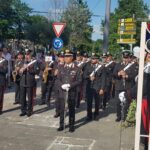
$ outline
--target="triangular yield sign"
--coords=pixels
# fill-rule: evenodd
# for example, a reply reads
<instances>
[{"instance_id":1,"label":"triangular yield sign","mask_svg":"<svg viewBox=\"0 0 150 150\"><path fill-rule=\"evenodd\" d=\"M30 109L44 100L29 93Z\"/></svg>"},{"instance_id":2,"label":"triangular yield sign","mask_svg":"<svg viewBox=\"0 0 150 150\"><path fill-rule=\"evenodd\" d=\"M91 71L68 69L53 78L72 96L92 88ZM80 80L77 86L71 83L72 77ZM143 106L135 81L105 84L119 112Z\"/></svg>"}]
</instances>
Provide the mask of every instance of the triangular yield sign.
<instances>
[{"instance_id":1,"label":"triangular yield sign","mask_svg":"<svg viewBox=\"0 0 150 150\"><path fill-rule=\"evenodd\" d=\"M59 37L64 29L66 25L66 23L55 22L52 24L53 28L53 29L57 37Z\"/></svg>"}]
</instances>

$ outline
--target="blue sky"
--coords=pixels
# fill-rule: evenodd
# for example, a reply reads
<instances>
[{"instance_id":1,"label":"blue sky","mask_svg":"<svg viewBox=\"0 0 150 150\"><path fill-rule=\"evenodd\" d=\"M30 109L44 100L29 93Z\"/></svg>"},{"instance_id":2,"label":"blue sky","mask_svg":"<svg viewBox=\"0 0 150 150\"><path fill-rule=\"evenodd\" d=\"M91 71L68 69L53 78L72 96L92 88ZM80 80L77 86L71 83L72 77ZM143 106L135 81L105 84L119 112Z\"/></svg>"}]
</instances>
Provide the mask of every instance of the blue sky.
<instances>
[{"instance_id":1,"label":"blue sky","mask_svg":"<svg viewBox=\"0 0 150 150\"><path fill-rule=\"evenodd\" d=\"M93 15L91 24L94 28L94 32L92 36L92 39L95 40L99 38L102 38L102 35L99 33L100 25L101 20L104 19L105 14L106 0L84 0L87 1L89 7L93 14L100 15L102 16L100 17L94 17ZM50 1L54 1L52 0L22 0L22 2L26 2L29 6L35 10L42 11L48 11L50 7ZM111 11L113 11L118 5L118 0L111 0ZM150 0L145 0L143 1L149 5L150 8ZM65 3L68 1L66 0L61 0Z\"/></svg>"}]
</instances>

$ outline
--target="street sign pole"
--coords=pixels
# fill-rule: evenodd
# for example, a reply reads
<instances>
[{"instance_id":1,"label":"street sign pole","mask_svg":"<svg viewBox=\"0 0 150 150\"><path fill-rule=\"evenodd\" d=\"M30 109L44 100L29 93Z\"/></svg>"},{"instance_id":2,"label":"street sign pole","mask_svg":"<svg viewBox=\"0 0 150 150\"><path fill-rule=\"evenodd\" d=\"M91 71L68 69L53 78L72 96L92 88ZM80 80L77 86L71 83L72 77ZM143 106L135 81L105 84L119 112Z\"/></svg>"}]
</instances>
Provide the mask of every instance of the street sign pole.
<instances>
[{"instance_id":1,"label":"street sign pole","mask_svg":"<svg viewBox=\"0 0 150 150\"><path fill-rule=\"evenodd\" d=\"M110 15L110 10L111 0L106 0L106 6L105 21L104 32L103 47L103 51L105 54L108 50L108 43L109 29Z\"/></svg>"},{"instance_id":2,"label":"street sign pole","mask_svg":"<svg viewBox=\"0 0 150 150\"><path fill-rule=\"evenodd\" d=\"M133 44L130 44L130 50L132 53L133 49Z\"/></svg>"},{"instance_id":3,"label":"street sign pole","mask_svg":"<svg viewBox=\"0 0 150 150\"><path fill-rule=\"evenodd\" d=\"M140 150L140 137L141 121L141 109L142 103L143 87L143 75L144 65L145 49L145 45L146 29L146 22L142 22L141 31L141 36L140 51L139 69L138 78L138 84L137 99L136 117L136 121L135 136L135 142L134 149L136 150Z\"/></svg>"}]
</instances>

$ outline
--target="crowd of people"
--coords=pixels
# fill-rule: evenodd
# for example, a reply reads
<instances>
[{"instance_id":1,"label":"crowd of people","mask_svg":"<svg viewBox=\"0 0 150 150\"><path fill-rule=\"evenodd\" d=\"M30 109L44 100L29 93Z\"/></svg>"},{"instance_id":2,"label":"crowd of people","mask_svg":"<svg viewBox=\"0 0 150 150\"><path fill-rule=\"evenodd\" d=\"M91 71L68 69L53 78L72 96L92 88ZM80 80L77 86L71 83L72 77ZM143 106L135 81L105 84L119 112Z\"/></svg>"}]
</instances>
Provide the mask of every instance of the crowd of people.
<instances>
[{"instance_id":1,"label":"crowd of people","mask_svg":"<svg viewBox=\"0 0 150 150\"><path fill-rule=\"evenodd\" d=\"M55 56L49 55L43 55L39 58L33 53L29 50L26 51L25 56L22 52L18 52L12 64L11 56L7 48L5 47L0 49L0 114L2 114L4 98L4 94L6 86L6 81L10 84L11 75L15 84L15 100L14 104L21 104L21 112L20 116L25 116L26 114L29 118L33 113L34 100L36 95L36 75L40 76L41 82L41 99L39 104L42 105L46 104L49 108L51 105L51 96L53 91L55 94L55 107L56 113L54 117L60 117L60 124L57 130L60 131L64 130L65 126L65 120L66 112L68 109L69 121L69 131L74 133L75 127L75 117L76 111L80 106L81 101L84 100L87 105L87 117L86 121L98 120L99 118L100 109L105 110L112 96L115 100L116 104L116 122L125 121L127 115L127 111L133 99L136 99L137 84L138 66L138 58L131 52L126 50L122 52L122 56L121 61L115 61L112 55L108 52L101 55L94 53L90 56L85 52L78 51L74 54L71 50L67 50L59 52ZM150 110L148 107L150 107L150 94L148 91L149 87L150 75L149 67L144 70L144 80L143 97L146 101L146 110ZM144 121L145 132L149 133L150 112L148 111L146 118L147 120L149 116L149 120ZM145 65L150 64L150 55L147 51L145 58ZM94 104L94 113L93 110L93 102ZM28 100L26 98L27 94Z\"/></svg>"}]
</instances>

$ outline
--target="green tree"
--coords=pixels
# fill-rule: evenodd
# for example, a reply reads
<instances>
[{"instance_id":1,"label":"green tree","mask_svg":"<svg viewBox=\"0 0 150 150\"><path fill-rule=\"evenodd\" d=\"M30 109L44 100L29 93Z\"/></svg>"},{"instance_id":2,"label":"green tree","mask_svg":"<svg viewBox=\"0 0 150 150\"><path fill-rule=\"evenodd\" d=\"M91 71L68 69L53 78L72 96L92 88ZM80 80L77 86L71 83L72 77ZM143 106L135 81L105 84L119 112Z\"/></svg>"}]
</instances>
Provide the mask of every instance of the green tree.
<instances>
[{"instance_id":1,"label":"green tree","mask_svg":"<svg viewBox=\"0 0 150 150\"><path fill-rule=\"evenodd\" d=\"M97 39L97 40L92 42L92 52L101 53L102 55L102 46L103 42L102 39Z\"/></svg>"},{"instance_id":2,"label":"green tree","mask_svg":"<svg viewBox=\"0 0 150 150\"><path fill-rule=\"evenodd\" d=\"M52 22L49 22L47 18L43 16L35 15L31 16L30 15L29 21L25 28L26 29L25 31L25 35L26 39L28 39L35 43L36 44L41 44L45 46L49 43L51 42L54 37L54 34L52 30Z\"/></svg>"},{"instance_id":3,"label":"green tree","mask_svg":"<svg viewBox=\"0 0 150 150\"><path fill-rule=\"evenodd\" d=\"M29 14L30 14L32 9L28 7L26 3L23 3L19 0L13 0L12 2L12 6L11 6L13 9L14 15L13 19L14 23L13 25L15 28L16 32L15 36L16 34L16 38L20 40L20 39L24 38L24 28L25 26L28 22Z\"/></svg>"},{"instance_id":4,"label":"green tree","mask_svg":"<svg viewBox=\"0 0 150 150\"><path fill-rule=\"evenodd\" d=\"M132 18L134 14L136 21L136 18L147 18L149 10L147 4L144 3L143 0L118 0L118 6L112 14L111 12L110 23L110 28L109 45L109 50L113 52L114 53L119 53L121 49L121 47L124 47L129 49L129 45L121 45L117 44L117 39L119 39L119 35L117 34L118 22L119 19L128 18ZM137 22L136 25L137 26L136 31L136 35L134 37L137 41L136 45L139 45L140 41L140 34L141 22Z\"/></svg>"},{"instance_id":5,"label":"green tree","mask_svg":"<svg viewBox=\"0 0 150 150\"><path fill-rule=\"evenodd\" d=\"M6 1L2 0L0 0L0 40L2 40L9 35L9 34L8 30L12 28L12 20L9 18L12 18L13 11L11 7L11 0Z\"/></svg>"},{"instance_id":6,"label":"green tree","mask_svg":"<svg viewBox=\"0 0 150 150\"><path fill-rule=\"evenodd\" d=\"M10 38L21 38L21 34L23 31L23 27L26 22L30 12L31 12L31 10L27 5L27 4L21 2L21 0L10 0L4 1L6 0L0 0L0 40L4 40Z\"/></svg>"},{"instance_id":7,"label":"green tree","mask_svg":"<svg viewBox=\"0 0 150 150\"><path fill-rule=\"evenodd\" d=\"M62 21L67 23L67 26L65 30L66 43L70 48L74 48L83 50L90 49L91 47L89 43L93 42L91 40L92 29L93 30L89 23L91 22L91 15L92 15L90 11L89 10L87 3L81 0L79 1L74 0L70 0L68 3L68 6L62 17Z\"/></svg>"}]
</instances>

